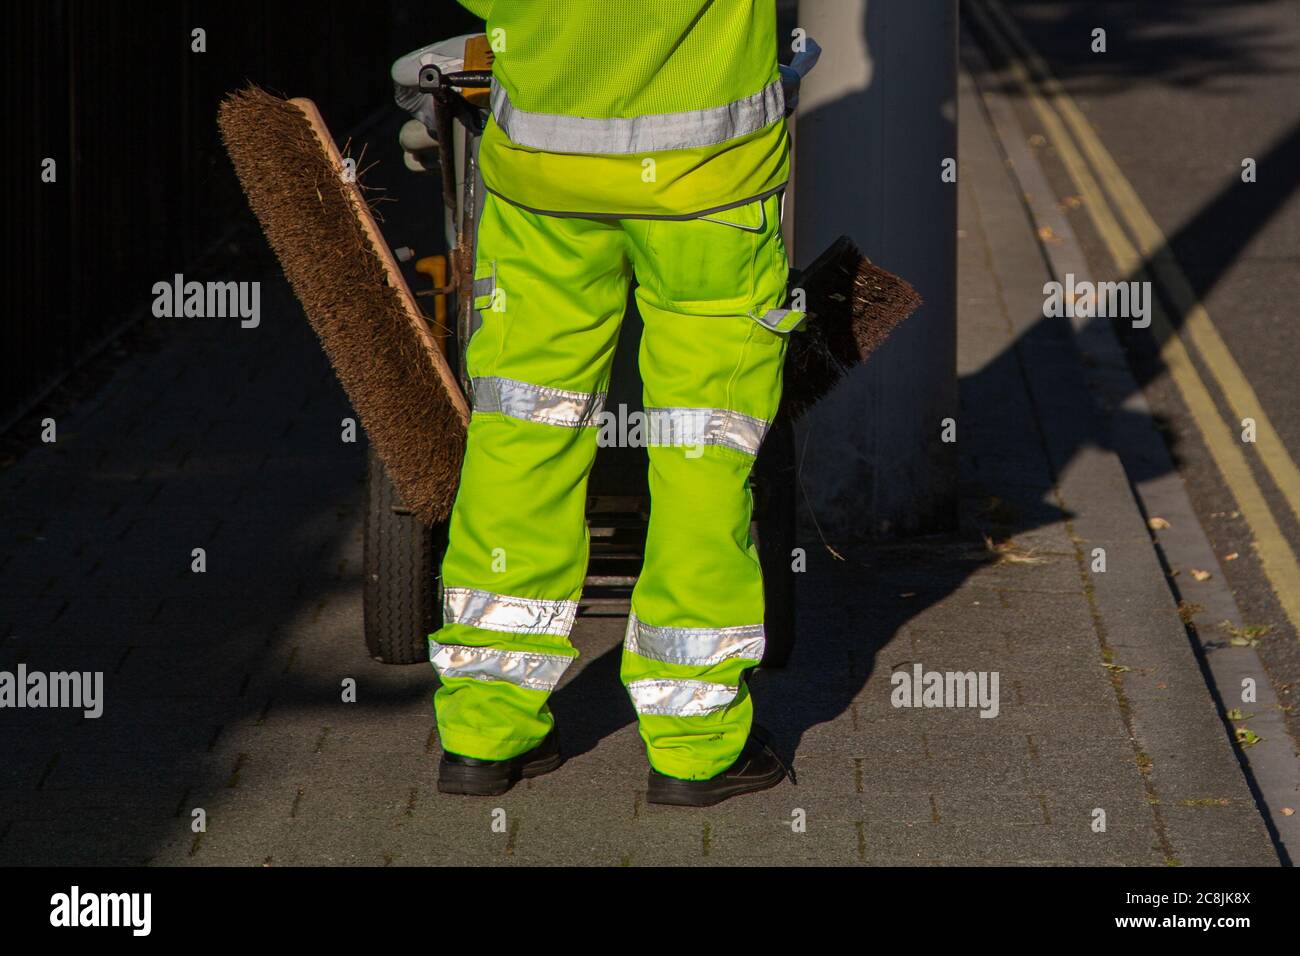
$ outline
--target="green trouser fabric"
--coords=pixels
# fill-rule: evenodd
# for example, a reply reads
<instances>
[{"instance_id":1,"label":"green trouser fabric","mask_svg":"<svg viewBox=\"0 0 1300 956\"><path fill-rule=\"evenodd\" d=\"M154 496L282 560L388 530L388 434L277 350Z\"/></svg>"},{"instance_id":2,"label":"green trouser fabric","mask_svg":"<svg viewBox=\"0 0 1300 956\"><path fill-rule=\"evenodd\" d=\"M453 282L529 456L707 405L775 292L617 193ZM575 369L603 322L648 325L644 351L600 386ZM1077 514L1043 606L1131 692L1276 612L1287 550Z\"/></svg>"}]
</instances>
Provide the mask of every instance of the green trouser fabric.
<instances>
[{"instance_id":1,"label":"green trouser fabric","mask_svg":"<svg viewBox=\"0 0 1300 956\"><path fill-rule=\"evenodd\" d=\"M759 560L749 532L752 502L747 481L759 443L779 404L786 335L773 329L786 291L787 260L780 232L780 195L700 220L562 218L534 214L488 194L479 227L475 291L482 324L467 348L473 407L467 450L443 565L444 626L430 637L432 661L442 680L434 704L443 745L450 752L486 759L508 759L536 746L553 726L547 698L577 653L568 639L589 562L584 490L601 435L612 440L617 410L602 407L632 276L644 328L639 359L646 420L623 439L648 443L652 505L643 569L634 590L621 670L653 768L684 780L709 778L734 763L749 733L753 707L742 677L762 657L764 598Z\"/></svg>"}]
</instances>

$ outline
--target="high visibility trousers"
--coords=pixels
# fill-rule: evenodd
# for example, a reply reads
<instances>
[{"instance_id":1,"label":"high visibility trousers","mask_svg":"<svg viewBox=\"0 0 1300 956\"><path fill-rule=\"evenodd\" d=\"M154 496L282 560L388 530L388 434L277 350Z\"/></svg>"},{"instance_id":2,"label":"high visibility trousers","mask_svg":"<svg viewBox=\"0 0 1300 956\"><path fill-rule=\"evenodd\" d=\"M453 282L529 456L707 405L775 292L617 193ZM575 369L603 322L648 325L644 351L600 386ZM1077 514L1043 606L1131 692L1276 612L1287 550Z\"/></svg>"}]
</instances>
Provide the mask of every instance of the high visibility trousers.
<instances>
[{"instance_id":1,"label":"high visibility trousers","mask_svg":"<svg viewBox=\"0 0 1300 956\"><path fill-rule=\"evenodd\" d=\"M430 637L431 659L441 679L434 706L444 749L473 758L506 759L535 747L553 726L547 699L577 654L569 639L587 569L586 484L600 437L647 444L652 505L642 572L634 590L620 669L653 768L683 780L710 778L734 763L751 729L752 704L742 676L760 660L764 646L764 595L759 560L750 533L752 501L747 481L760 443L778 408L788 328L803 316L783 308L788 268L780 230L780 195L690 221L545 217L488 194L479 228L475 275L475 306L483 320L466 349L473 402L467 449L442 568L445 625ZM639 357L645 412L626 436L616 436L617 409L604 408L612 361L633 274L644 328Z\"/></svg>"}]
</instances>

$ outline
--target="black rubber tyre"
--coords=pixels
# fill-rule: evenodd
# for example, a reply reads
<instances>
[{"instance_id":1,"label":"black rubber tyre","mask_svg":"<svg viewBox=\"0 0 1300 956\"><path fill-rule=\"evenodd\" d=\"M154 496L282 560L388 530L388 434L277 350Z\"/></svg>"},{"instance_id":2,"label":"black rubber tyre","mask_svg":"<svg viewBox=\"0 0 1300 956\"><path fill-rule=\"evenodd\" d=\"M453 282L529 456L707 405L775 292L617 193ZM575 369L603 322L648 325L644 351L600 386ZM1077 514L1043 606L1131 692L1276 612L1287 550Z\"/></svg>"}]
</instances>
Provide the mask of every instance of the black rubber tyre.
<instances>
[{"instance_id":1,"label":"black rubber tyre","mask_svg":"<svg viewBox=\"0 0 1300 956\"><path fill-rule=\"evenodd\" d=\"M787 664L795 643L796 627L795 574L792 565L796 539L796 496L794 431L788 416L783 412L778 414L762 446L751 477L754 494L754 515L751 532L759 553L764 583L766 648L762 663L763 667L780 668Z\"/></svg>"},{"instance_id":2,"label":"black rubber tyre","mask_svg":"<svg viewBox=\"0 0 1300 956\"><path fill-rule=\"evenodd\" d=\"M441 596L438 577L441 560L446 544L446 524L428 528L406 511L373 447L368 452L367 481L367 507L364 526L364 634L368 652L375 660L391 664L411 664L429 661L428 636L441 626Z\"/></svg>"}]
</instances>

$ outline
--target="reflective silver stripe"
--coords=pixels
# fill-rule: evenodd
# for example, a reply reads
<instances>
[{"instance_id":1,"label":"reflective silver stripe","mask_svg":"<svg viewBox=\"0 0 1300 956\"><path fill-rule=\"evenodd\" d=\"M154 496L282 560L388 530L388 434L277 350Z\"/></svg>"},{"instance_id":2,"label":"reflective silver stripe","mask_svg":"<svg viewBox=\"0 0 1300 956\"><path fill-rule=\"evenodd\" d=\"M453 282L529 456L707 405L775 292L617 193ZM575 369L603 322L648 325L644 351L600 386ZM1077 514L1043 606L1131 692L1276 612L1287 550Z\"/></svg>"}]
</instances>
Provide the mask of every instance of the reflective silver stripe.
<instances>
[{"instance_id":1,"label":"reflective silver stripe","mask_svg":"<svg viewBox=\"0 0 1300 956\"><path fill-rule=\"evenodd\" d=\"M709 444L726 446L756 456L769 426L768 422L727 409L691 408L646 408L646 413L649 426L649 444L655 446L696 446Z\"/></svg>"},{"instance_id":2,"label":"reflective silver stripe","mask_svg":"<svg viewBox=\"0 0 1300 956\"><path fill-rule=\"evenodd\" d=\"M589 427L602 410L606 396L604 392L586 393L536 385L499 377L482 377L473 379L474 410L480 412L498 412L522 420L574 428Z\"/></svg>"},{"instance_id":3,"label":"reflective silver stripe","mask_svg":"<svg viewBox=\"0 0 1300 956\"><path fill-rule=\"evenodd\" d=\"M644 657L662 662L689 665L713 665L729 659L739 658L761 660L765 646L764 626L761 624L714 628L660 627L646 624L630 613L624 644L626 650Z\"/></svg>"},{"instance_id":4,"label":"reflective silver stripe","mask_svg":"<svg viewBox=\"0 0 1300 956\"><path fill-rule=\"evenodd\" d=\"M504 88L493 78L490 99L493 116L497 124L514 144L552 152L595 154L631 154L714 145L761 130L784 117L784 96L779 79L758 92L721 106L697 110L605 119L525 111L514 106Z\"/></svg>"},{"instance_id":5,"label":"reflective silver stripe","mask_svg":"<svg viewBox=\"0 0 1300 956\"><path fill-rule=\"evenodd\" d=\"M442 644L430 638L430 660L442 678L472 678L485 681L504 681L524 688L546 691L553 691L574 657L567 655L502 650L493 648Z\"/></svg>"},{"instance_id":6,"label":"reflective silver stripe","mask_svg":"<svg viewBox=\"0 0 1300 956\"><path fill-rule=\"evenodd\" d=\"M468 625L488 630L528 634L548 634L566 636L571 632L578 605L574 601L531 599L498 594L475 589L450 587L444 589L444 622Z\"/></svg>"},{"instance_id":7,"label":"reflective silver stripe","mask_svg":"<svg viewBox=\"0 0 1300 956\"><path fill-rule=\"evenodd\" d=\"M780 331L779 326L784 319L790 315L793 310L785 309L769 309L760 316L755 316L755 320L766 327L774 331Z\"/></svg>"},{"instance_id":8,"label":"reflective silver stripe","mask_svg":"<svg viewBox=\"0 0 1300 956\"><path fill-rule=\"evenodd\" d=\"M708 715L726 707L737 695L739 688L709 682L675 679L649 679L631 682L627 688L637 714L687 717Z\"/></svg>"}]
</instances>

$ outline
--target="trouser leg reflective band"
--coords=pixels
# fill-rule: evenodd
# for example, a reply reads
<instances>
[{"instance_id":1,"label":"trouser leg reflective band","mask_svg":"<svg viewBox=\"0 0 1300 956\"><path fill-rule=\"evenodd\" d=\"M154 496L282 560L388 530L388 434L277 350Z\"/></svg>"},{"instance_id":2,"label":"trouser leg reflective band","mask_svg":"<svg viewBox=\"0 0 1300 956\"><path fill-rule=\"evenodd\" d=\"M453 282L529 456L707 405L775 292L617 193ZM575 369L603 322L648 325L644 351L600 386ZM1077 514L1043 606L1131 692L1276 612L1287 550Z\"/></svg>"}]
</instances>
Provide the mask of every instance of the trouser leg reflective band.
<instances>
[{"instance_id":1,"label":"trouser leg reflective band","mask_svg":"<svg viewBox=\"0 0 1300 956\"><path fill-rule=\"evenodd\" d=\"M729 224L710 221L624 221L639 284L636 297L644 324L640 360L648 425L652 510L643 568L634 592L621 669L652 767L663 773L688 780L712 777L732 764L746 741L752 721L752 704L742 676L763 656L764 599L760 565L750 534L752 502L747 481L758 449L779 404L786 337L752 318L783 303L788 268L779 230L779 196L731 212Z\"/></svg>"},{"instance_id":2,"label":"trouser leg reflective band","mask_svg":"<svg viewBox=\"0 0 1300 956\"><path fill-rule=\"evenodd\" d=\"M434 702L443 747L450 752L486 759L508 759L537 745L553 725L546 700L576 654L568 640L587 567L588 541L585 519L585 480L596 452L596 417L601 407L629 282L623 235L619 223L535 216L488 195L479 228L475 303L483 319L466 352L474 399L466 455L443 565L444 626L430 638L431 659L442 680Z\"/></svg>"}]
</instances>

